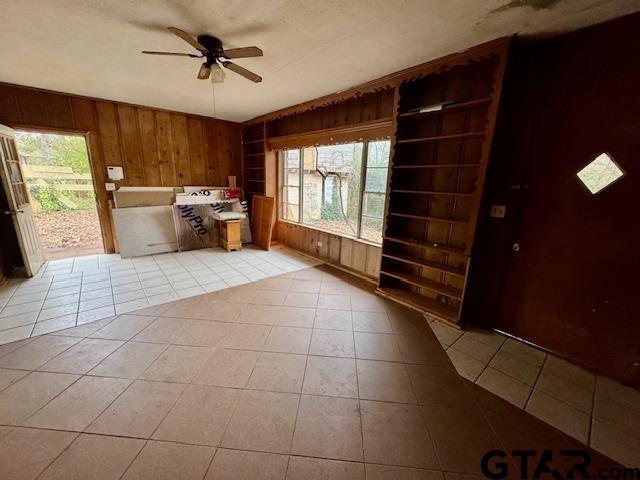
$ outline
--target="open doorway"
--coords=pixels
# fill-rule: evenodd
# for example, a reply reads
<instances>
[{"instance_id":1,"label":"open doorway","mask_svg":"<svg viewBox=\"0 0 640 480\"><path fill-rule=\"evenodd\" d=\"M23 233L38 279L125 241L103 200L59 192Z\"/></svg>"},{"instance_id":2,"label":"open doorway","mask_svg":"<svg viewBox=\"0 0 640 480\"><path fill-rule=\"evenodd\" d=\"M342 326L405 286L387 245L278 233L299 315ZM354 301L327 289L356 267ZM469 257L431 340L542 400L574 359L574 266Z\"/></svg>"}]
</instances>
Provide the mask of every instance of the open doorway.
<instances>
[{"instance_id":1,"label":"open doorway","mask_svg":"<svg viewBox=\"0 0 640 480\"><path fill-rule=\"evenodd\" d=\"M103 253L104 250L88 153L85 137L81 135L43 133L27 131L18 131L15 136L21 164L35 216L37 229L48 260Z\"/></svg>"}]
</instances>

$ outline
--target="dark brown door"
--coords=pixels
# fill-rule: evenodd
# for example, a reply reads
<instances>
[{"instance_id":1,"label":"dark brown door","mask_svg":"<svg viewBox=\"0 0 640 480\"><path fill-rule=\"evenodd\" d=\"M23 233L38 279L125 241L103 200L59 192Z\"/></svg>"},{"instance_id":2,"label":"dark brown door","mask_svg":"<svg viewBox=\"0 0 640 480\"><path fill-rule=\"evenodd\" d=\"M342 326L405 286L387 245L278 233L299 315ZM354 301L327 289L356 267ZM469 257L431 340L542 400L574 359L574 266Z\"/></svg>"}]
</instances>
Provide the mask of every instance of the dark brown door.
<instances>
[{"instance_id":1,"label":"dark brown door","mask_svg":"<svg viewBox=\"0 0 640 480\"><path fill-rule=\"evenodd\" d=\"M510 253L499 303L496 328L528 340L597 371L604 372L628 383L638 383L638 347L640 343L640 204L640 119L619 109L615 115L603 104L604 109L570 113L554 112L553 128L547 128L530 145L530 167L520 217L512 242L519 244L519 250ZM627 174L597 194L591 194L575 174L606 149ZM628 141L631 129L636 131L636 141Z\"/></svg>"}]
</instances>

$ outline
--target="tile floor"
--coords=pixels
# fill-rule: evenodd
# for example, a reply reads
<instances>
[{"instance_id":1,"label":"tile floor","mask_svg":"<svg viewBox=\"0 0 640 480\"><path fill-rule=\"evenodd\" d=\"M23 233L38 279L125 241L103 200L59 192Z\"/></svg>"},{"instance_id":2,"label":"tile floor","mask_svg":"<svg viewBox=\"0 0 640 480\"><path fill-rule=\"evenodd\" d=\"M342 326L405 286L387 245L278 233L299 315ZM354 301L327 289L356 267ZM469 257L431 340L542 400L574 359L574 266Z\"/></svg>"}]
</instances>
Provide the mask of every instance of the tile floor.
<instances>
[{"instance_id":1,"label":"tile floor","mask_svg":"<svg viewBox=\"0 0 640 480\"><path fill-rule=\"evenodd\" d=\"M580 443L458 375L434 334L420 315L375 295L371 285L322 265L151 307L0 346L0 478L81 479L296 479L403 479L454 480L480 478L480 459L489 449L543 448L557 450L580 447ZM592 468L616 466L612 461L592 450Z\"/></svg>"},{"instance_id":2,"label":"tile floor","mask_svg":"<svg viewBox=\"0 0 640 480\"><path fill-rule=\"evenodd\" d=\"M460 375L526 411L571 436L626 465L640 466L640 392L600 375L596 375L554 356L499 333L480 330L461 331L447 326L439 322L431 322L431 327Z\"/></svg>"},{"instance_id":3,"label":"tile floor","mask_svg":"<svg viewBox=\"0 0 640 480\"><path fill-rule=\"evenodd\" d=\"M242 251L229 253L221 249L211 249L155 255L124 260L118 255L94 255L49 261L35 277L28 280L15 280L0 288L0 344L75 326L154 305L234 286L307 267L320 263L282 246L275 246L270 252L249 247Z\"/></svg>"}]
</instances>

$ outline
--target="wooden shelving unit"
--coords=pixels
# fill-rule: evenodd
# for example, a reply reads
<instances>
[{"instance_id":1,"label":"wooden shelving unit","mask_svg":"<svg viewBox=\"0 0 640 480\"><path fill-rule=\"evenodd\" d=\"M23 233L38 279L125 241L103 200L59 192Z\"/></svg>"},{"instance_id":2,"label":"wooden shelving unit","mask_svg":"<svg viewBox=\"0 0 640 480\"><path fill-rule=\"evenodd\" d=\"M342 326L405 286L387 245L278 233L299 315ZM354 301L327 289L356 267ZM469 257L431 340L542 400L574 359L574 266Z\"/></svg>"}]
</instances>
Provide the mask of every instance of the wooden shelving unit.
<instances>
[{"instance_id":1,"label":"wooden shelving unit","mask_svg":"<svg viewBox=\"0 0 640 480\"><path fill-rule=\"evenodd\" d=\"M434 318L455 324L459 323L484 182L506 58L505 51L475 53L471 50L466 58L441 70L404 81L399 85L396 96L394 150L391 165L378 293L418 310Z\"/></svg>"},{"instance_id":2,"label":"wooden shelving unit","mask_svg":"<svg viewBox=\"0 0 640 480\"><path fill-rule=\"evenodd\" d=\"M263 121L250 125L244 126L242 130L242 156L243 162L242 166L244 194L249 206L252 206L252 199L254 195L264 195L265 191L265 129Z\"/></svg>"}]
</instances>

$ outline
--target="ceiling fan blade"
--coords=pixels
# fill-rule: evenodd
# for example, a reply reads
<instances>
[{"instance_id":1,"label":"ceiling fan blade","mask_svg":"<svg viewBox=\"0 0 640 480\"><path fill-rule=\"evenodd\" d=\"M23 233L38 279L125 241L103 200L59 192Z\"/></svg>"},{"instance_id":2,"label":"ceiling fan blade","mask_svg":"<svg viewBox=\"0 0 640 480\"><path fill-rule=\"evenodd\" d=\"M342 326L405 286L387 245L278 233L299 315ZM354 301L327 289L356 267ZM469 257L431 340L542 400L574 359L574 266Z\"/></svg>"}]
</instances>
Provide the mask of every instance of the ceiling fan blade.
<instances>
[{"instance_id":1,"label":"ceiling fan blade","mask_svg":"<svg viewBox=\"0 0 640 480\"><path fill-rule=\"evenodd\" d=\"M206 65L206 63L203 63L200 68L197 77L198 79L205 80L209 78L211 73L211 68Z\"/></svg>"},{"instance_id":2,"label":"ceiling fan blade","mask_svg":"<svg viewBox=\"0 0 640 480\"><path fill-rule=\"evenodd\" d=\"M168 27L168 30L188 43L201 52L206 54L209 51L193 37L187 33L180 29L173 27Z\"/></svg>"},{"instance_id":3,"label":"ceiling fan blade","mask_svg":"<svg viewBox=\"0 0 640 480\"><path fill-rule=\"evenodd\" d=\"M259 48L255 46L249 46L251 47L246 47L230 49L223 51L223 56L230 59L241 58L254 57L263 56L263 51Z\"/></svg>"},{"instance_id":4,"label":"ceiling fan blade","mask_svg":"<svg viewBox=\"0 0 640 480\"><path fill-rule=\"evenodd\" d=\"M180 56L186 56L196 58L200 58L200 56L199 55L184 53L167 52L153 51L142 51L143 54L158 55Z\"/></svg>"},{"instance_id":5,"label":"ceiling fan blade","mask_svg":"<svg viewBox=\"0 0 640 480\"><path fill-rule=\"evenodd\" d=\"M223 66L248 79L256 83L262 82L262 77L238 65L231 62L226 61L222 62Z\"/></svg>"}]
</instances>

